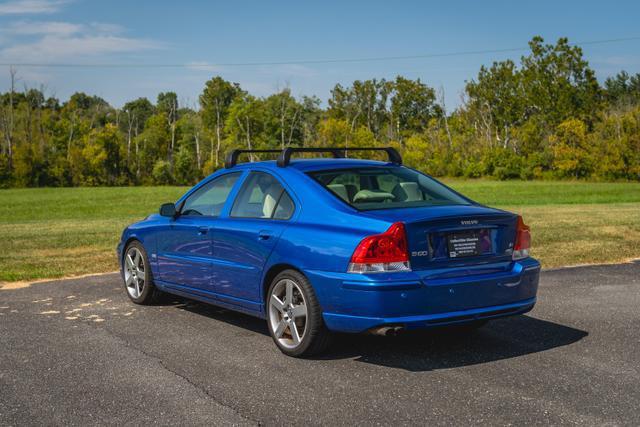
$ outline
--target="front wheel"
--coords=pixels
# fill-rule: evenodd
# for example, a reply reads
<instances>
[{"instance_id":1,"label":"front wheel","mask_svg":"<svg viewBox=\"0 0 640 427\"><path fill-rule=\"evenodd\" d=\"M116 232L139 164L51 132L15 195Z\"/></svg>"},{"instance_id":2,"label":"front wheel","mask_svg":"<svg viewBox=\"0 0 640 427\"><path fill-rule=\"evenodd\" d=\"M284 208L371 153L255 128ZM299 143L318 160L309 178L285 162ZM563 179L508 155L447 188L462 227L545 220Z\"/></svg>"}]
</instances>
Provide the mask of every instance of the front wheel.
<instances>
[{"instance_id":1,"label":"front wheel","mask_svg":"<svg viewBox=\"0 0 640 427\"><path fill-rule=\"evenodd\" d=\"M267 296L267 320L271 336L280 350L289 356L300 357L310 356L324 351L330 343L331 333L326 329L322 317L322 312L314 291L307 279L299 272L292 270L285 270L276 276L270 286Z\"/></svg>"},{"instance_id":2,"label":"front wheel","mask_svg":"<svg viewBox=\"0 0 640 427\"><path fill-rule=\"evenodd\" d=\"M137 241L133 241L126 247L123 262L123 277L127 294L134 303L146 305L153 303L157 297L158 293L153 283L149 261L145 250L142 244Z\"/></svg>"}]
</instances>

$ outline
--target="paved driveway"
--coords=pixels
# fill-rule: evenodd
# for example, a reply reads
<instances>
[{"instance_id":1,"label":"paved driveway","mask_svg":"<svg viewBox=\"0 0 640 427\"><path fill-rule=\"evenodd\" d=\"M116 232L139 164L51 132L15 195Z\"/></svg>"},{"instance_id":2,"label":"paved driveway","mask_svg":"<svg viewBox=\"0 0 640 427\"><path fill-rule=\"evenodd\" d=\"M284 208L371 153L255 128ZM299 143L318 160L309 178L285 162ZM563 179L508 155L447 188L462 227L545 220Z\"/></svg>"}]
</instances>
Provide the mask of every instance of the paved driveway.
<instances>
[{"instance_id":1,"label":"paved driveway","mask_svg":"<svg viewBox=\"0 0 640 427\"><path fill-rule=\"evenodd\" d=\"M537 307L528 315L496 321L474 334L466 335L450 330L416 333L398 337L340 336L331 352L318 360L298 360L285 357L274 346L263 321L198 303L181 300L150 308L129 304L117 274L36 284L24 289L0 290L0 424L140 424L150 422L165 424L287 424L300 423L321 424L388 423L419 424L507 424L606 423L640 425L640 263L611 266L594 266L543 272Z\"/></svg>"}]
</instances>

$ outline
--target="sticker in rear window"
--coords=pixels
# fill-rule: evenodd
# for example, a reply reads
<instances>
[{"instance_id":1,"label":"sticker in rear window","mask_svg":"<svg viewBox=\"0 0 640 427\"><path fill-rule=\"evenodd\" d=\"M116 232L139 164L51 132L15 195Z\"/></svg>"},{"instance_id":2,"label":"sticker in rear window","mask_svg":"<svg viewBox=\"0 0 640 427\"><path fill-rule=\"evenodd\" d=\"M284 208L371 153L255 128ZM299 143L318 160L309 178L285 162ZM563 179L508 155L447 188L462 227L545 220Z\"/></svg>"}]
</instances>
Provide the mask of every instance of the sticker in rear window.
<instances>
[{"instance_id":1,"label":"sticker in rear window","mask_svg":"<svg viewBox=\"0 0 640 427\"><path fill-rule=\"evenodd\" d=\"M469 256L476 256L481 253L480 244L480 237L478 232L468 232L464 233L453 233L448 236L448 241L449 257L453 258Z\"/></svg>"}]
</instances>

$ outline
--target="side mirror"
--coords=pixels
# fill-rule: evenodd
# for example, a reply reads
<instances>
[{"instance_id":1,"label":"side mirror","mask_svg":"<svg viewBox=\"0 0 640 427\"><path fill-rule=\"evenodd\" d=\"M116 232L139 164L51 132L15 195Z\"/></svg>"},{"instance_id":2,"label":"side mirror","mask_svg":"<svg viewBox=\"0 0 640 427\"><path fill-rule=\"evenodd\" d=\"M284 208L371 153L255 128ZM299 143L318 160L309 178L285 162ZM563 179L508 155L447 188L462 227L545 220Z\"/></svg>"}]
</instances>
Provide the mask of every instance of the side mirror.
<instances>
[{"instance_id":1,"label":"side mirror","mask_svg":"<svg viewBox=\"0 0 640 427\"><path fill-rule=\"evenodd\" d=\"M161 205L160 210L160 215L164 217L168 217L175 218L177 214L176 208L174 203L165 203Z\"/></svg>"}]
</instances>

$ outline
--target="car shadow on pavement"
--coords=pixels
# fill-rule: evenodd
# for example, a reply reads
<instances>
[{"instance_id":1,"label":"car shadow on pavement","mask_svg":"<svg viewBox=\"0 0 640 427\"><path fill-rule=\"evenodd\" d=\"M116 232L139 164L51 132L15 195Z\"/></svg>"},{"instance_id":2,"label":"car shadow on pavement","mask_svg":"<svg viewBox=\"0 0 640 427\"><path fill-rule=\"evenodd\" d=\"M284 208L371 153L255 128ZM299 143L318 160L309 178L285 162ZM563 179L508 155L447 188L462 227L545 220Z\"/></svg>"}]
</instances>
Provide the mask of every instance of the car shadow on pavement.
<instances>
[{"instance_id":1,"label":"car shadow on pavement","mask_svg":"<svg viewBox=\"0 0 640 427\"><path fill-rule=\"evenodd\" d=\"M180 297L172 296L167 300L161 301L158 305L170 306L216 320L254 332L269 336L269 332L265 321L249 315L229 310L213 305L199 302L194 300L184 299Z\"/></svg>"},{"instance_id":2,"label":"car shadow on pavement","mask_svg":"<svg viewBox=\"0 0 640 427\"><path fill-rule=\"evenodd\" d=\"M517 357L565 346L575 343L588 335L586 331L525 315L520 315L491 321L483 328L473 331L458 327L445 327L405 332L395 336L375 336L364 334L336 334L333 343L326 353L313 359L320 360L331 360L352 359L356 361L417 372L460 367L479 364ZM165 304L254 332L269 336L265 320L198 302L179 299Z\"/></svg>"},{"instance_id":3,"label":"car shadow on pavement","mask_svg":"<svg viewBox=\"0 0 640 427\"><path fill-rule=\"evenodd\" d=\"M479 364L517 357L548 350L572 344L587 336L588 332L567 326L525 315L521 315L493 321L481 329L473 331L452 327L407 332L398 336L384 337L361 335L339 335L332 348L322 359L335 359L352 358L356 361L417 372L460 367Z\"/></svg>"}]
</instances>

